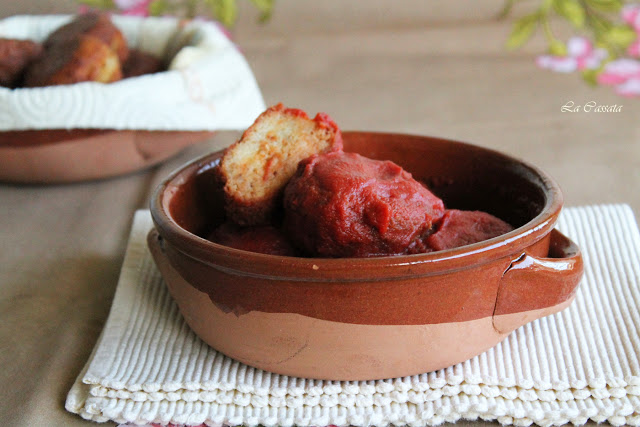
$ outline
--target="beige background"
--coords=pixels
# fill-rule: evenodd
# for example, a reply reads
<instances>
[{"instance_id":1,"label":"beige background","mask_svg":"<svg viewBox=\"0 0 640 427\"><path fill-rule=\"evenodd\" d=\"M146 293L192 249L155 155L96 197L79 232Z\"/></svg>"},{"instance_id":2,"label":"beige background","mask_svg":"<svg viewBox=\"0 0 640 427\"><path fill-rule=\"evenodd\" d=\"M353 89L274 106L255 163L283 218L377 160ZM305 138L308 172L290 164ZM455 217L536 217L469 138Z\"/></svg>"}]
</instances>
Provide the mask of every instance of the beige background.
<instances>
[{"instance_id":1,"label":"beige background","mask_svg":"<svg viewBox=\"0 0 640 427\"><path fill-rule=\"evenodd\" d=\"M254 70L268 105L279 101L308 110L329 112L342 128L407 132L454 138L497 149L528 160L551 173L564 189L566 204L628 203L640 214L640 100L619 98L608 88L588 88L577 75L558 74L535 68L534 57L544 46L538 38L520 52L506 52L503 47L510 23L495 20L501 1L440 0L436 1L331 0L317 1L278 0L274 19L263 27L255 24L256 12L244 5L233 36ZM63 410L64 397L89 354L106 319L116 283L134 209L146 208L151 191L169 172L190 159L232 143L239 133L225 132L154 169L106 181L54 186L21 186L0 184L0 419L1 425L60 426L89 424ZM0 18L19 13L47 13L74 12L75 4L69 0L0 1ZM620 113L561 113L560 107L568 102L624 106Z\"/></svg>"}]
</instances>

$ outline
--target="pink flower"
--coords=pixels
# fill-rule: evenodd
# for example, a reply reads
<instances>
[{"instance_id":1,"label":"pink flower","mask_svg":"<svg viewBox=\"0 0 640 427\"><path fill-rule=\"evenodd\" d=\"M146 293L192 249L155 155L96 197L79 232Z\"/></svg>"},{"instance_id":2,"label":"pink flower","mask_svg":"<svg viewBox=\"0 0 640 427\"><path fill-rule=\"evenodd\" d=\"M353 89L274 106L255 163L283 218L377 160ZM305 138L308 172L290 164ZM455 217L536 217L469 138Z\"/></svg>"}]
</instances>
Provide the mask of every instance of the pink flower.
<instances>
[{"instance_id":1,"label":"pink flower","mask_svg":"<svg viewBox=\"0 0 640 427\"><path fill-rule=\"evenodd\" d=\"M152 0L114 0L115 5L121 10L123 15L138 16L148 16L149 14L148 7Z\"/></svg>"},{"instance_id":2,"label":"pink flower","mask_svg":"<svg viewBox=\"0 0 640 427\"><path fill-rule=\"evenodd\" d=\"M623 83L617 86L616 87L616 91L619 95L629 97L635 97L640 96L640 77L634 77L636 78L631 78L627 80Z\"/></svg>"},{"instance_id":3,"label":"pink flower","mask_svg":"<svg viewBox=\"0 0 640 427\"><path fill-rule=\"evenodd\" d=\"M630 4L624 6L621 13L623 20L632 27L638 32L640 31L640 4Z\"/></svg>"},{"instance_id":4,"label":"pink flower","mask_svg":"<svg viewBox=\"0 0 640 427\"><path fill-rule=\"evenodd\" d=\"M621 58L606 64L603 70L598 76L598 83L605 85L614 85L616 92L620 95L630 97L640 96L640 61L627 58Z\"/></svg>"},{"instance_id":5,"label":"pink flower","mask_svg":"<svg viewBox=\"0 0 640 427\"><path fill-rule=\"evenodd\" d=\"M632 57L640 57L640 4L631 4L623 7L621 14L623 20L635 30L638 37L627 49L627 53Z\"/></svg>"},{"instance_id":6,"label":"pink flower","mask_svg":"<svg viewBox=\"0 0 640 427\"><path fill-rule=\"evenodd\" d=\"M598 76L598 83L605 85L619 85L624 83L630 79L640 78L640 61L627 58L622 58L610 62L606 64L602 72Z\"/></svg>"},{"instance_id":7,"label":"pink flower","mask_svg":"<svg viewBox=\"0 0 640 427\"><path fill-rule=\"evenodd\" d=\"M608 54L606 50L600 48L594 49L592 43L587 39L583 37L572 37L567 44L567 56L541 55L536 58L536 62L539 67L558 72L569 73L577 70L596 69L599 67L603 60L607 58Z\"/></svg>"},{"instance_id":8,"label":"pink flower","mask_svg":"<svg viewBox=\"0 0 640 427\"><path fill-rule=\"evenodd\" d=\"M149 3L148 1L142 0L114 0L114 2L117 8L121 10L125 10L133 8L137 6L141 3Z\"/></svg>"},{"instance_id":9,"label":"pink flower","mask_svg":"<svg viewBox=\"0 0 640 427\"><path fill-rule=\"evenodd\" d=\"M638 39L632 43L627 49L627 52L629 56L634 57L640 57L640 39Z\"/></svg>"},{"instance_id":10,"label":"pink flower","mask_svg":"<svg viewBox=\"0 0 640 427\"><path fill-rule=\"evenodd\" d=\"M575 71L577 68L577 63L574 58L557 56L545 55L541 55L536 58L536 64L541 68L548 69L552 70L556 72L569 73Z\"/></svg>"}]
</instances>

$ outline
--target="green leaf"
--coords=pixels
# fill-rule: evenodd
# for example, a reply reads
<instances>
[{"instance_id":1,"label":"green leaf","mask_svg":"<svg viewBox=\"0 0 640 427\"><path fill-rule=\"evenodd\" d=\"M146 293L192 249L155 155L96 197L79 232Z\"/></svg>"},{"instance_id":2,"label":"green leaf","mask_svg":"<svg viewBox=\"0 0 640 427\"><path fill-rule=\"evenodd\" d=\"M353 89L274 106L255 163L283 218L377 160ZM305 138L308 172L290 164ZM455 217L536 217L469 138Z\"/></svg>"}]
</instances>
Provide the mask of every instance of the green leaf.
<instances>
[{"instance_id":1,"label":"green leaf","mask_svg":"<svg viewBox=\"0 0 640 427\"><path fill-rule=\"evenodd\" d=\"M554 40L550 42L549 49L549 53L555 56L566 56L568 52L567 53L567 49L566 45L558 40Z\"/></svg>"},{"instance_id":2,"label":"green leaf","mask_svg":"<svg viewBox=\"0 0 640 427\"><path fill-rule=\"evenodd\" d=\"M250 0L259 11L261 12L260 21L264 22L270 18L272 14L274 5L276 0Z\"/></svg>"},{"instance_id":3,"label":"green leaf","mask_svg":"<svg viewBox=\"0 0 640 427\"><path fill-rule=\"evenodd\" d=\"M271 11L275 3L275 0L250 0L252 4L262 12L266 12Z\"/></svg>"},{"instance_id":4,"label":"green leaf","mask_svg":"<svg viewBox=\"0 0 640 427\"><path fill-rule=\"evenodd\" d=\"M115 4L113 0L79 0L79 2L88 6L97 8L106 9L114 9L116 8Z\"/></svg>"},{"instance_id":5,"label":"green leaf","mask_svg":"<svg viewBox=\"0 0 640 427\"><path fill-rule=\"evenodd\" d=\"M168 8L168 4L166 0L155 0L151 2L150 2L148 6L148 10L150 15L155 16L159 16L163 14Z\"/></svg>"},{"instance_id":6,"label":"green leaf","mask_svg":"<svg viewBox=\"0 0 640 427\"><path fill-rule=\"evenodd\" d=\"M585 23L585 17L586 15L585 10L578 0L554 0L554 8L557 13L565 18L575 27L579 29L583 28Z\"/></svg>"},{"instance_id":7,"label":"green leaf","mask_svg":"<svg viewBox=\"0 0 640 427\"><path fill-rule=\"evenodd\" d=\"M607 32L603 34L603 40L608 43L615 46L625 49L635 40L637 36L634 30L628 26L624 25L618 26L612 26Z\"/></svg>"},{"instance_id":8,"label":"green leaf","mask_svg":"<svg viewBox=\"0 0 640 427\"><path fill-rule=\"evenodd\" d=\"M586 0L586 3L591 7L597 10L604 12L618 12L622 8L623 4L623 0Z\"/></svg>"},{"instance_id":9,"label":"green leaf","mask_svg":"<svg viewBox=\"0 0 640 427\"><path fill-rule=\"evenodd\" d=\"M237 16L237 6L235 0L207 0L206 3L208 4L213 16L225 26L230 27L234 24Z\"/></svg>"},{"instance_id":10,"label":"green leaf","mask_svg":"<svg viewBox=\"0 0 640 427\"><path fill-rule=\"evenodd\" d=\"M540 16L537 12L533 14L527 15L515 21L510 35L506 43L507 48L511 49L515 49L523 45L533 34L539 22Z\"/></svg>"},{"instance_id":11,"label":"green leaf","mask_svg":"<svg viewBox=\"0 0 640 427\"><path fill-rule=\"evenodd\" d=\"M581 72L583 80L589 85L594 87L598 85L598 83L597 78L600 71L598 70L592 69L588 69Z\"/></svg>"},{"instance_id":12,"label":"green leaf","mask_svg":"<svg viewBox=\"0 0 640 427\"><path fill-rule=\"evenodd\" d=\"M596 15L593 15L590 20L595 42L598 47L608 48L611 46L607 40L606 36L610 30L613 26L613 24L605 19Z\"/></svg>"},{"instance_id":13,"label":"green leaf","mask_svg":"<svg viewBox=\"0 0 640 427\"><path fill-rule=\"evenodd\" d=\"M503 19L507 17L511 11L515 3L515 0L505 0L505 2L502 9L497 16L497 19Z\"/></svg>"}]
</instances>

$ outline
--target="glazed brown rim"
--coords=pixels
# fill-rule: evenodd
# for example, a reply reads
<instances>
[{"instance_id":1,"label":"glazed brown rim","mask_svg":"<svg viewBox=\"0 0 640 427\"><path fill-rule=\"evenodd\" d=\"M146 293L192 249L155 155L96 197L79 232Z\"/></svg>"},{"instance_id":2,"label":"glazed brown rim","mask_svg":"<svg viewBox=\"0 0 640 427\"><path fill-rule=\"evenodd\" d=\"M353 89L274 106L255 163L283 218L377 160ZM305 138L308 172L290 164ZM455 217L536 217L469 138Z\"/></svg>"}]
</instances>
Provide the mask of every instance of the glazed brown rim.
<instances>
[{"instance_id":1,"label":"glazed brown rim","mask_svg":"<svg viewBox=\"0 0 640 427\"><path fill-rule=\"evenodd\" d=\"M348 272L350 281L374 281L401 280L406 278L444 274L485 264L507 256L518 258L524 249L539 241L552 230L562 207L563 199L560 188L550 176L536 166L498 151L459 141L425 136L402 134L406 138L446 143L483 150L510 162L518 164L534 174L543 184L545 192L545 203L539 214L522 226L506 234L481 242L453 249L422 254L364 258L309 258L269 255L245 251L224 246L202 238L180 227L167 213L164 195L170 184L179 185L189 176L204 168L222 155L222 151L205 155L182 166L168 176L154 191L150 205L152 218L161 237L183 254L219 270L226 271L241 276L259 277L265 279L313 282L343 282L344 273ZM342 132L346 140L353 133L374 135L380 138L397 134L374 132Z\"/></svg>"}]
</instances>

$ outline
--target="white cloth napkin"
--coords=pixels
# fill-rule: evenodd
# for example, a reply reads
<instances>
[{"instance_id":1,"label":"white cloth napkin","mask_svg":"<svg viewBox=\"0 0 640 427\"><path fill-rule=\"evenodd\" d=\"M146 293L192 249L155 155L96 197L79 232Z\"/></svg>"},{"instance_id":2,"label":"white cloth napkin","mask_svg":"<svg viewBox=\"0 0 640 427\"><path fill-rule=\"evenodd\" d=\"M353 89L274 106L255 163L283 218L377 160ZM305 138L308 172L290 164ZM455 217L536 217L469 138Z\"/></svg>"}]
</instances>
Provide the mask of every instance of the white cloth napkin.
<instances>
[{"instance_id":1,"label":"white cloth napkin","mask_svg":"<svg viewBox=\"0 0 640 427\"><path fill-rule=\"evenodd\" d=\"M108 84L92 82L46 87L11 89L0 87L0 130L96 128L100 129L174 131L245 130L265 108L261 93L251 70L244 57L216 24L203 21L193 21L186 24L175 18L165 17L112 16L112 20L122 31L130 46L152 54L171 63L168 71L131 78ZM0 20L0 37L43 40L55 29L71 20L74 16L60 15L16 16Z\"/></svg>"},{"instance_id":2,"label":"white cloth napkin","mask_svg":"<svg viewBox=\"0 0 640 427\"><path fill-rule=\"evenodd\" d=\"M145 237L152 224L148 210L137 212L111 312L95 351L66 398L66 409L90 420L119 422L227 425L304 426L346 425L363 426L407 425L420 426L467 419L496 420L502 424L537 425L584 424L588 419L619 425L640 425L640 234L631 209L625 205L565 208L557 226L580 245L585 259L585 275L574 303L567 310L521 327L494 348L466 362L439 371L395 379L360 382L317 381L283 376L254 369L221 355L198 339L184 322L148 252Z\"/></svg>"}]
</instances>

